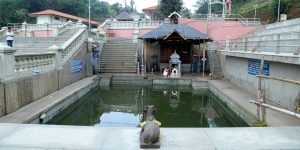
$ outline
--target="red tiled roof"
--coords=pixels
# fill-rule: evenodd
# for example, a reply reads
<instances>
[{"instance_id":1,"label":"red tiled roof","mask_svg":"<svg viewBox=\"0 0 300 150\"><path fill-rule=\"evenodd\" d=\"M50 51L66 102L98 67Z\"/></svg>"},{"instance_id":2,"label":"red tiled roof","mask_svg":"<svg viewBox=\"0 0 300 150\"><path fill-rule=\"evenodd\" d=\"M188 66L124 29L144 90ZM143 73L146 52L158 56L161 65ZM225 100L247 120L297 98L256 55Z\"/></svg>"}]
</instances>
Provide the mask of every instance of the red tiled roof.
<instances>
[{"instance_id":1,"label":"red tiled roof","mask_svg":"<svg viewBox=\"0 0 300 150\"><path fill-rule=\"evenodd\" d=\"M48 9L48 10L37 12L32 13L29 15L34 17L40 15L54 15L70 19L75 20L82 20L80 21L84 22L88 23L90 21L87 19L83 18L76 16L75 16L61 12L56 11ZM91 24L97 25L101 23L91 20Z\"/></svg>"},{"instance_id":2,"label":"red tiled roof","mask_svg":"<svg viewBox=\"0 0 300 150\"><path fill-rule=\"evenodd\" d=\"M158 6L159 5L154 5L156 6L152 6L147 8L142 9L142 11L147 11L156 10Z\"/></svg>"}]
</instances>

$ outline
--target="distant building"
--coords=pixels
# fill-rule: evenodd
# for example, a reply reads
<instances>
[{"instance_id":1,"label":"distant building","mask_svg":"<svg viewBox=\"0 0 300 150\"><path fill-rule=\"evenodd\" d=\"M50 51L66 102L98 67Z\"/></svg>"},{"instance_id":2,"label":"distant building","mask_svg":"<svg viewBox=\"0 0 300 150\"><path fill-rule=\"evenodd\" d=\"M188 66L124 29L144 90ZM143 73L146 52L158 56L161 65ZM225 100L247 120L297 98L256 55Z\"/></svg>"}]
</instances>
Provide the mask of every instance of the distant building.
<instances>
[{"instance_id":1,"label":"distant building","mask_svg":"<svg viewBox=\"0 0 300 150\"><path fill-rule=\"evenodd\" d=\"M134 21L134 18L125 11L124 11L117 16L114 18L118 21Z\"/></svg>"},{"instance_id":2,"label":"distant building","mask_svg":"<svg viewBox=\"0 0 300 150\"><path fill-rule=\"evenodd\" d=\"M150 20L162 20L164 19L160 12L158 10L158 6L160 5L155 5L157 6L153 6L146 8L142 9L142 10L146 15L150 17Z\"/></svg>"},{"instance_id":3,"label":"distant building","mask_svg":"<svg viewBox=\"0 0 300 150\"><path fill-rule=\"evenodd\" d=\"M162 14L158 11L159 5L161 4L161 0L158 0L158 5L153 6L146 8L142 9L142 10L146 15L150 17L150 20L163 20L164 18Z\"/></svg>"},{"instance_id":4,"label":"distant building","mask_svg":"<svg viewBox=\"0 0 300 150\"><path fill-rule=\"evenodd\" d=\"M35 12L30 14L30 16L35 17L37 17L37 24L46 24L44 23L53 24L59 24L68 22L70 20L74 22L81 21L84 23L88 23L90 21L87 19L83 18L76 16L75 16L61 12L56 11L52 10L44 10L46 11ZM96 25L96 26L100 24L99 22L91 20L91 25Z\"/></svg>"},{"instance_id":5,"label":"distant building","mask_svg":"<svg viewBox=\"0 0 300 150\"><path fill-rule=\"evenodd\" d=\"M138 14L134 12L133 12L129 14L134 20L135 21L139 21L141 18L142 17Z\"/></svg>"}]
</instances>

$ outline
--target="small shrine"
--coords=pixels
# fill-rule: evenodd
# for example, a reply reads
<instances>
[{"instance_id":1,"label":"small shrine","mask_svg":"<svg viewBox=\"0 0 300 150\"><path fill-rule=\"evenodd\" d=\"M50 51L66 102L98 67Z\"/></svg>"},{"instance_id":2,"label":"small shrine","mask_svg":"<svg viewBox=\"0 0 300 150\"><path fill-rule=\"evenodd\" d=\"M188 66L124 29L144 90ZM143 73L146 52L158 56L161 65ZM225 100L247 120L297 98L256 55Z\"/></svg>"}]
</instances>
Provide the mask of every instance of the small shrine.
<instances>
[{"instance_id":1,"label":"small shrine","mask_svg":"<svg viewBox=\"0 0 300 150\"><path fill-rule=\"evenodd\" d=\"M141 54L142 54L139 58L143 67L140 69L142 73L149 72L159 72L165 77L176 78L180 78L184 72L191 73L192 71L192 65L194 60L196 64L200 64L201 58L205 57L204 49L200 47L200 44L205 44L206 42L211 40L208 35L203 33L188 25L180 24L180 19L181 17L178 13L174 12L169 16L170 23L166 23L151 31L145 34L141 37L139 39L143 40L144 45ZM197 68L193 70L199 70Z\"/></svg>"},{"instance_id":2,"label":"small shrine","mask_svg":"<svg viewBox=\"0 0 300 150\"><path fill-rule=\"evenodd\" d=\"M179 78L181 74L181 65L180 56L176 53L176 49L175 51L170 57L170 62L169 60L171 71L170 77L173 78Z\"/></svg>"}]
</instances>

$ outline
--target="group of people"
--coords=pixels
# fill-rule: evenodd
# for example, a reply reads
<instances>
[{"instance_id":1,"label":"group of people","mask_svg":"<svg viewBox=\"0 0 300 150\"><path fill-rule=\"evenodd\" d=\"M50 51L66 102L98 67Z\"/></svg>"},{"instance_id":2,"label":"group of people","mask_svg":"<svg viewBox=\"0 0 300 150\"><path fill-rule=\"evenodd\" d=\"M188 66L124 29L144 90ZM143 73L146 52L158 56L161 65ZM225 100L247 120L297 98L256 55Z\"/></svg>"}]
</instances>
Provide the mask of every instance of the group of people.
<instances>
[{"instance_id":1,"label":"group of people","mask_svg":"<svg viewBox=\"0 0 300 150\"><path fill-rule=\"evenodd\" d=\"M6 32L6 36L7 46L13 47L14 34L11 28L12 27L8 27L8 31Z\"/></svg>"}]
</instances>

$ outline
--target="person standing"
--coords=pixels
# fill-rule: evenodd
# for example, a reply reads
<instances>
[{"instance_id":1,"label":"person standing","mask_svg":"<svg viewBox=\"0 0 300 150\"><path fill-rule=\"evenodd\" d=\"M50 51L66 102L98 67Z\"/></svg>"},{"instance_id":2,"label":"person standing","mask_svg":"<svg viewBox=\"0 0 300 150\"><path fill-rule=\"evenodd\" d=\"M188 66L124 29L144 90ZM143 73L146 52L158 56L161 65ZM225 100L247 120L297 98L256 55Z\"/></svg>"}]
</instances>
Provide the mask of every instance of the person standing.
<instances>
[{"instance_id":1,"label":"person standing","mask_svg":"<svg viewBox=\"0 0 300 150\"><path fill-rule=\"evenodd\" d=\"M8 27L8 30L6 34L7 45L11 47L13 47L13 44L14 34L11 29L11 27Z\"/></svg>"}]
</instances>

